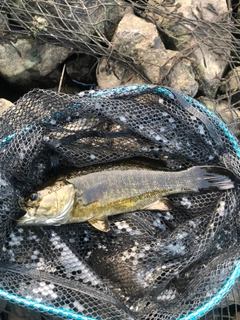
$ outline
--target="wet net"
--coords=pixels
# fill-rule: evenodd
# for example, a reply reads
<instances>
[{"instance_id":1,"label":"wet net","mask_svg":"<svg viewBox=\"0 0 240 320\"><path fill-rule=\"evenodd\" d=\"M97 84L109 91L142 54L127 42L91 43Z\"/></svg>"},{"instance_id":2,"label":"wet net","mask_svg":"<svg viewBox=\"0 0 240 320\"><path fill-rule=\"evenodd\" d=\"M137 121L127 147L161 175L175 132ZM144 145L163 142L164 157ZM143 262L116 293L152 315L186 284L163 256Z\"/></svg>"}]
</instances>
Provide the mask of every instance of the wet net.
<instances>
[{"instance_id":1,"label":"wet net","mask_svg":"<svg viewBox=\"0 0 240 320\"><path fill-rule=\"evenodd\" d=\"M36 319L55 317L73 319L140 319L144 320L175 319L196 319L206 314L221 302L223 307L211 312L208 318L221 318L225 309L229 311L230 301L238 301L239 291L236 283L230 295L223 299L233 286L240 272L239 253L239 187L229 190L169 196L174 205L173 210L164 212L139 211L110 217L111 230L106 233L98 231L87 223L68 224L57 227L16 227L16 220L24 213L19 205L19 198L28 196L51 177L68 170L78 169L81 175L87 165L99 171L98 164L109 163L123 159L138 158L142 166L153 166L173 171L187 168L196 165L220 165L231 169L238 178L240 174L239 160L240 150L237 140L224 124L210 111L197 101L172 89L151 85L136 85L105 90L83 92L73 96L37 89L26 94L4 113L0 120L1 135L0 144L1 160L0 192L1 234L0 297L9 304L17 305L32 315L24 318L34 319L30 309L40 312L35 315Z\"/></svg>"},{"instance_id":2,"label":"wet net","mask_svg":"<svg viewBox=\"0 0 240 320\"><path fill-rule=\"evenodd\" d=\"M16 314L26 319L66 318L71 319L194 319L205 315L206 319L237 319L240 306L240 287L236 280L240 272L239 259L238 219L239 204L238 187L228 191L173 196L169 197L174 204L174 209L166 213L139 212L111 217L111 231L105 234L95 230L87 223L75 224L58 227L36 227L16 228L16 221L23 213L19 206L19 198L27 196L55 176L67 171L85 173L84 167L94 165L95 170L103 170L99 165L126 159L138 158L141 166L173 170L185 169L194 165L224 165L239 176L239 148L237 140L222 122L211 112L193 99L168 88L143 85L119 88L103 91L85 92L75 96L60 95L50 91L35 90L27 94L0 118L0 164L1 259L0 266L0 309ZM162 77L158 83L169 85L168 79L172 69L182 59L195 60L191 53L201 50L205 68L212 68L213 60L208 61L205 49L218 59L226 61L225 71L215 77L214 93L210 95L214 111L227 121L232 132L239 134L239 1L228 1L228 11L220 14L220 2L206 5L208 11L217 19L209 20L205 14L205 7L198 4L191 19L182 14L177 3L173 1L71 0L32 1L28 0L3 0L0 4L0 41L15 46L17 39L32 38L36 43L45 42L70 48L75 52L81 52L99 59L106 58L133 70L146 82L151 82L137 60L121 47L112 45L111 40L119 22L126 12L133 10L135 15L155 24L166 48L176 51L176 55L163 65L159 64ZM196 96L207 95L207 84L199 78L199 90Z\"/></svg>"},{"instance_id":3,"label":"wet net","mask_svg":"<svg viewBox=\"0 0 240 320\"><path fill-rule=\"evenodd\" d=\"M106 58L108 62L106 66L107 72L114 73L120 63L129 77L135 77L127 70L132 69L146 84L152 82L143 66L145 60L137 54L137 50L130 52L126 49L129 44L111 42L119 23L127 12L133 12L137 16L156 25L159 36L168 52L169 57L163 64L162 59L148 59L147 64L155 67L161 75L158 81L152 83L175 87L169 79L172 71L182 60L187 66L190 60L193 64L196 80L199 86L197 96L203 96L211 99L206 101L202 101L205 105L209 106L226 121L235 133L239 135L239 94L240 90L239 79L239 39L240 35L239 28L239 19L240 15L239 4L237 0L216 2L211 0L201 3L197 3L189 9L190 3L160 0L43 0L39 1L25 0L2 0L0 6L0 38L2 43L8 43L17 48L16 43L17 39L32 39L37 43L50 43L63 47L72 48L72 52L84 53L95 57L99 60ZM208 71L216 68L210 87L208 81ZM128 84L124 81L121 85ZM216 60L219 64L215 65ZM191 72L188 76L192 76Z\"/></svg>"}]
</instances>

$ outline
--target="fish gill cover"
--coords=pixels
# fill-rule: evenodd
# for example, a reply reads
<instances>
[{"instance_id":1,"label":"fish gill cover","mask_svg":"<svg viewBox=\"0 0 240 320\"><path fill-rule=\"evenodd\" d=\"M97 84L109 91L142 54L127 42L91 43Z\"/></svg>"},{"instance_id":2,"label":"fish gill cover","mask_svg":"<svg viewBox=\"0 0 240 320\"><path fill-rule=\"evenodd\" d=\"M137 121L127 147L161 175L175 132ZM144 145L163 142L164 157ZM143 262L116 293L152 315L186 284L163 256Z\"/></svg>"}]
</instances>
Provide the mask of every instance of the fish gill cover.
<instances>
[{"instance_id":1,"label":"fish gill cover","mask_svg":"<svg viewBox=\"0 0 240 320\"><path fill-rule=\"evenodd\" d=\"M111 217L110 221L111 229L108 233L102 233L86 223L65 225L57 227L32 227L16 228L16 220L23 214L19 206L19 198L27 195L42 184L52 173L56 173L68 167L80 168L86 166L139 156L155 160L171 171L183 169L196 165L217 165L227 167L239 178L239 147L236 139L223 123L212 113L196 101L172 89L151 85L137 85L83 93L73 96L37 89L26 94L4 113L1 119L1 163L0 196L1 228L0 297L26 308L32 308L49 315L72 319L190 319L197 318L206 313L224 297L233 285L239 273L239 187L229 190L169 196L174 205L173 211L160 212L142 211Z\"/></svg>"}]
</instances>

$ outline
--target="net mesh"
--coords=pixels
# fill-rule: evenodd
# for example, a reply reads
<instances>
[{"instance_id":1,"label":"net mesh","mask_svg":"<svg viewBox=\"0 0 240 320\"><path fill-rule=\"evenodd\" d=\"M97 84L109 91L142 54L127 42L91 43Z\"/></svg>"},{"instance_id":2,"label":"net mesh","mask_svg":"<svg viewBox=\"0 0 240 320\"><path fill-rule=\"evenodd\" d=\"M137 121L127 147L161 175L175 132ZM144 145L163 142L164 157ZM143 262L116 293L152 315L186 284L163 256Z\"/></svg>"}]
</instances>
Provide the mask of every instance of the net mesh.
<instances>
[{"instance_id":1,"label":"net mesh","mask_svg":"<svg viewBox=\"0 0 240 320\"><path fill-rule=\"evenodd\" d=\"M49 316L73 319L191 319L202 316L220 302L233 285L240 271L238 234L239 190L238 185L233 190L169 196L175 208L168 212L154 212L142 211L111 217L111 231L103 234L86 223L73 224L56 227L16 227L16 221L23 213L18 204L19 197L27 196L51 177L68 169L74 176L73 169L79 168L78 174L84 174L85 166L97 165L94 170L101 170L100 163L107 163L128 158L141 157L153 162L156 168L164 167L170 170L184 169L194 165L221 165L231 169L239 178L239 147L236 139L223 123L212 113L196 101L172 89L150 85L138 85L104 90L86 92L73 96L37 89L26 94L1 116L1 160L0 198L1 228L0 296L25 308L31 308Z\"/></svg>"},{"instance_id":2,"label":"net mesh","mask_svg":"<svg viewBox=\"0 0 240 320\"><path fill-rule=\"evenodd\" d=\"M18 199L38 188L53 175L61 173L67 168L79 168L81 174L85 172L84 166L106 163L136 157L143 157L158 167L177 170L196 165L221 165L231 169L239 177L239 143L218 118L194 100L171 89L149 85L125 87L102 91L86 92L76 96L60 95L50 91L34 90L23 97L0 118L1 157L0 162L1 262L0 295L4 300L1 309L14 310L27 319L53 318L88 319L191 319L205 315L206 319L236 319L239 311L239 282L235 283L233 290L223 299L239 275L238 213L239 209L238 188L229 191L169 197L174 204L174 211L163 213L139 212L110 218L111 232L101 234L86 223L56 227L15 228L16 221L23 213L19 207ZM227 11L221 15L211 4L207 9L219 17L215 22L206 20L199 3L196 17L187 18L180 13L178 4L169 1L71 0L36 1L16 0L2 0L0 6L0 40L14 45L16 38L32 37L36 42L42 41L73 48L73 52L81 52L121 63L126 69L131 68L147 82L148 78L132 56L128 55L122 48L112 46L111 39L121 18L129 10L133 10L136 15L156 24L160 35L169 49L175 50L177 54L164 65L161 83L168 85L168 76L178 61L187 57L193 60L192 53L199 49L203 51L205 47L226 62L225 72L215 80L214 94L210 94L214 112L227 121L230 129L239 136L239 1L229 1ZM197 95L208 94L205 83L198 80L201 88ZM169 21L182 26L179 32ZM186 37L178 37L184 29ZM41 313L31 313L31 308Z\"/></svg>"}]
</instances>

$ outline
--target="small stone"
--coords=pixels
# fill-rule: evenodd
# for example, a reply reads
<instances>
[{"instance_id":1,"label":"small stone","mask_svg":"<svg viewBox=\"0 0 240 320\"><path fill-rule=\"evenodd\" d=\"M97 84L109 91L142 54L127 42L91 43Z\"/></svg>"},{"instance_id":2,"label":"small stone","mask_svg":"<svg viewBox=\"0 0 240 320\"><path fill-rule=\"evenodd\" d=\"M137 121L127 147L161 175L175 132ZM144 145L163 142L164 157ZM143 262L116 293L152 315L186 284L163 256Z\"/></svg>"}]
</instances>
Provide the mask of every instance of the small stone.
<instances>
[{"instance_id":1,"label":"small stone","mask_svg":"<svg viewBox=\"0 0 240 320\"><path fill-rule=\"evenodd\" d=\"M10 106L14 104L10 101L6 99L2 98L0 98L0 116L1 116L3 112L7 110L9 107Z\"/></svg>"}]
</instances>

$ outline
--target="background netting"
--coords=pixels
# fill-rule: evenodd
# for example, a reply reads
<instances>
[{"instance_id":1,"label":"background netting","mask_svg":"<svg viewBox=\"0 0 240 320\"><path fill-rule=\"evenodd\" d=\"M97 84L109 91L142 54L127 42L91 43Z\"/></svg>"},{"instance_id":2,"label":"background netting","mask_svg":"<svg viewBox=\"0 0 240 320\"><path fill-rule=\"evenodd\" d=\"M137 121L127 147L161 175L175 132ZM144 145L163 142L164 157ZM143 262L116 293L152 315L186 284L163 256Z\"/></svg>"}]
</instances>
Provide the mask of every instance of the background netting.
<instances>
[{"instance_id":1,"label":"background netting","mask_svg":"<svg viewBox=\"0 0 240 320\"><path fill-rule=\"evenodd\" d=\"M181 13L181 5L176 1L150 0L50 0L33 1L29 0L2 0L0 4L0 41L14 45L15 41L22 38L32 38L37 42L52 43L63 47L72 48L73 52L85 53L99 59L104 57L110 60L119 62L128 69L130 68L136 72L149 84L149 79L141 68L141 61L136 61L134 56L130 56L123 47L112 45L111 40L119 22L126 11L133 10L134 14L157 25L158 32L166 48L176 52L173 58L166 62L161 71L161 78L158 83L162 85L168 85L168 75L177 63L183 59L196 60L191 54L197 50L204 52L206 48L210 53L217 54L211 59L219 59L226 62L226 67L219 79L216 79L215 95L210 97L216 113L220 114L229 123L229 127L237 134L239 134L239 95L240 91L239 76L239 40L240 36L239 27L239 2L235 0L226 1L225 12L219 12L218 4L211 1L197 4L190 18ZM198 96L202 95L206 84L197 79L200 86ZM147 61L150 65L154 63L157 69L161 64L154 61ZM206 17L206 12L212 14L214 19ZM206 58L203 53L202 60ZM213 67L210 62L209 68ZM198 64L199 60L194 62Z\"/></svg>"},{"instance_id":2,"label":"background netting","mask_svg":"<svg viewBox=\"0 0 240 320\"><path fill-rule=\"evenodd\" d=\"M191 319L201 316L213 308L231 288L240 272L239 253L239 187L222 192L176 195L169 197L174 204L174 209L168 212L138 212L110 217L111 230L105 234L84 223L65 225L58 227L34 227L16 228L16 221L23 213L19 207L18 198L28 195L51 177L68 168L71 175L73 169L141 156L141 165L172 170L184 169L194 165L220 165L229 168L239 177L240 173L239 159L240 149L234 136L216 116L198 102L171 89L152 85L137 85L106 90L85 92L72 96L39 89L26 94L4 113L0 120L0 174L0 226L1 232L0 297L27 309L31 308L44 314L46 318L53 316L71 319L140 319L144 320L175 319ZM230 297L222 301L224 308L239 295L236 285ZM217 309L216 316L221 317L222 309ZM102 170L97 166L95 170Z\"/></svg>"}]
</instances>

